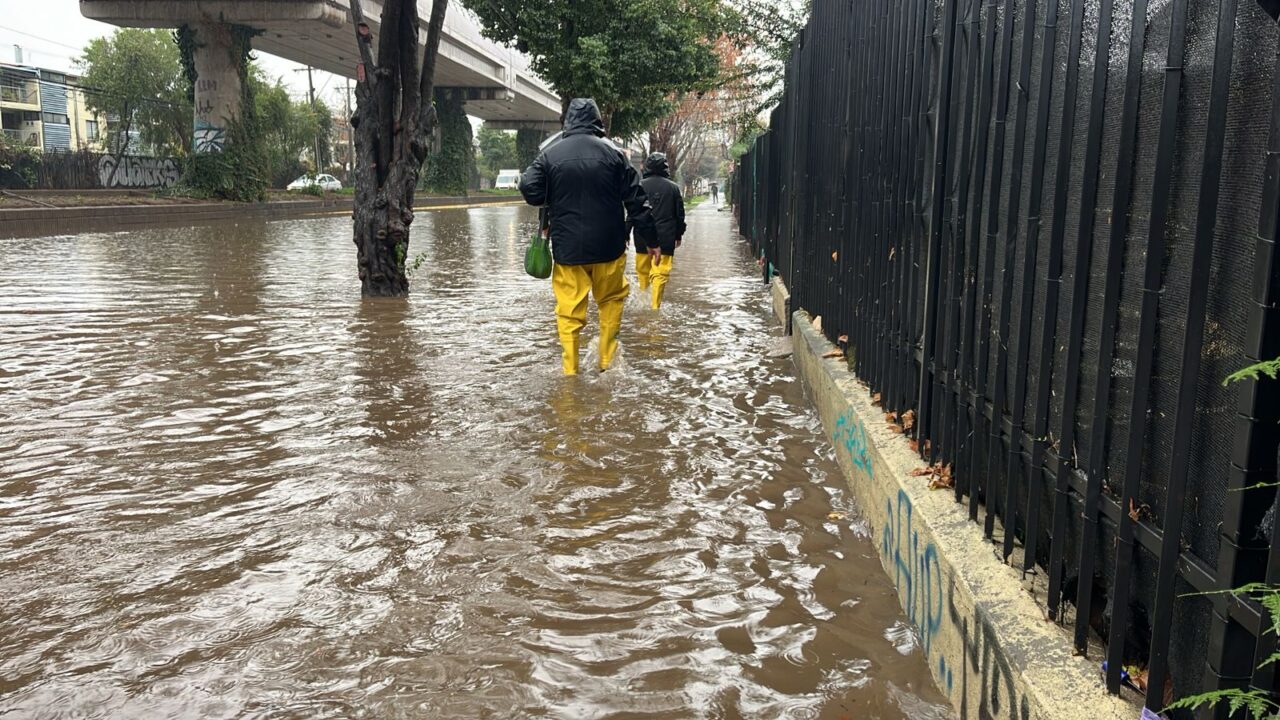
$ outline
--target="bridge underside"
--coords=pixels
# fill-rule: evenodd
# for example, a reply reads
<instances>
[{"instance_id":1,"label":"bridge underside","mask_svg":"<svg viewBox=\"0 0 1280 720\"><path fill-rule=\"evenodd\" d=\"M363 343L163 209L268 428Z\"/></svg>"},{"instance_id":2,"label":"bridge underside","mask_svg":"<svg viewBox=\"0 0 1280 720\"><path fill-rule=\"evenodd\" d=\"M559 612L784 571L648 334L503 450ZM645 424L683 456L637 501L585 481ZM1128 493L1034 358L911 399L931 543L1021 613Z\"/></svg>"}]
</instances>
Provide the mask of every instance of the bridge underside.
<instances>
[{"instance_id":1,"label":"bridge underside","mask_svg":"<svg viewBox=\"0 0 1280 720\"><path fill-rule=\"evenodd\" d=\"M83 16L126 27L176 27L182 24L234 22L263 31L253 41L253 48L342 76L354 78L358 54L345 0L95 0L80 0ZM440 50L435 81L437 87L464 89L467 114L515 126L557 124L560 115L559 98L526 69L517 53L484 40L466 18L452 11L448 14ZM376 39L381 9L380 3L365 1L363 7ZM430 3L419 1L424 40L425 24Z\"/></svg>"}]
</instances>

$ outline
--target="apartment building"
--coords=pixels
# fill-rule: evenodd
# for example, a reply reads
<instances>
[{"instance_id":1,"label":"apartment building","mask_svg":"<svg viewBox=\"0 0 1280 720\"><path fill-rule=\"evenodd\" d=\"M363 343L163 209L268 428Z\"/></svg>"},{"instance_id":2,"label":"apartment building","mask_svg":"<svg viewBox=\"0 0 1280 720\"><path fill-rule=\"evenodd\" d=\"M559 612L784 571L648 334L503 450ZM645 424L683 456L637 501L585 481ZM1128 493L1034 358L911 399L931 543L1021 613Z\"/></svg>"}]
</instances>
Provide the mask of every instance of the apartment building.
<instances>
[{"instance_id":1,"label":"apartment building","mask_svg":"<svg viewBox=\"0 0 1280 720\"><path fill-rule=\"evenodd\" d=\"M102 151L104 146L98 120L87 108L84 92L78 87L75 76L51 70L15 64L0 63L0 126L7 142L26 145L48 152L83 150Z\"/></svg>"}]
</instances>

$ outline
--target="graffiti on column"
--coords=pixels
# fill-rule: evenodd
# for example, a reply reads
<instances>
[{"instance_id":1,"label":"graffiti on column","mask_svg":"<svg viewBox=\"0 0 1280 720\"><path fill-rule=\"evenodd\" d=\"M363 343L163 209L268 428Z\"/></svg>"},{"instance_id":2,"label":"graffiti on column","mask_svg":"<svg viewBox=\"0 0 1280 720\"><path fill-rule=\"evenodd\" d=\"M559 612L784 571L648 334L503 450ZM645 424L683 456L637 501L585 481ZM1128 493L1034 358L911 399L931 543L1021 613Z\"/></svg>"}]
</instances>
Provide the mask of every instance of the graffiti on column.
<instances>
[{"instance_id":1,"label":"graffiti on column","mask_svg":"<svg viewBox=\"0 0 1280 720\"><path fill-rule=\"evenodd\" d=\"M176 184L180 176L180 168L174 160L169 158L160 158L102 155L98 162L98 174L100 183L103 188L165 188Z\"/></svg>"},{"instance_id":2,"label":"graffiti on column","mask_svg":"<svg viewBox=\"0 0 1280 720\"><path fill-rule=\"evenodd\" d=\"M212 98L216 93L218 88L218 81L214 79L199 79L196 84L194 144L194 152L199 153L214 153L223 152L225 145L225 129L216 124L213 117L214 105Z\"/></svg>"},{"instance_id":3,"label":"graffiti on column","mask_svg":"<svg viewBox=\"0 0 1280 720\"><path fill-rule=\"evenodd\" d=\"M217 153L222 152L225 146L225 129L214 126L208 123L197 120L196 127L194 131L194 152L199 153Z\"/></svg>"}]
</instances>

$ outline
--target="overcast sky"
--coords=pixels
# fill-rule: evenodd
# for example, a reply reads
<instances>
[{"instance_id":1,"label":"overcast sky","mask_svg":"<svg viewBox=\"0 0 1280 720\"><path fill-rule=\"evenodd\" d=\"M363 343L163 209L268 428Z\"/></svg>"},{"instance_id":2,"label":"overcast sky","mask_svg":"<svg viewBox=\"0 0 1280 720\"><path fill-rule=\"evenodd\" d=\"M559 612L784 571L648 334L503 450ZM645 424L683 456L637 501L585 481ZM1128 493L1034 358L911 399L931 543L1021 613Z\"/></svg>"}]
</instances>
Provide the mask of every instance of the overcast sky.
<instances>
[{"instance_id":1,"label":"overcast sky","mask_svg":"<svg viewBox=\"0 0 1280 720\"><path fill-rule=\"evenodd\" d=\"M84 18L80 13L78 0L0 0L0 62L15 62L15 45L22 46L23 64L60 71L76 71L73 60L89 40L113 33L115 26ZM270 77L278 77L285 83L295 98L303 99L307 92L306 72L294 72L306 66L263 53L257 53L259 63ZM341 108L343 79L317 69L313 75L317 95L335 109Z\"/></svg>"}]
</instances>

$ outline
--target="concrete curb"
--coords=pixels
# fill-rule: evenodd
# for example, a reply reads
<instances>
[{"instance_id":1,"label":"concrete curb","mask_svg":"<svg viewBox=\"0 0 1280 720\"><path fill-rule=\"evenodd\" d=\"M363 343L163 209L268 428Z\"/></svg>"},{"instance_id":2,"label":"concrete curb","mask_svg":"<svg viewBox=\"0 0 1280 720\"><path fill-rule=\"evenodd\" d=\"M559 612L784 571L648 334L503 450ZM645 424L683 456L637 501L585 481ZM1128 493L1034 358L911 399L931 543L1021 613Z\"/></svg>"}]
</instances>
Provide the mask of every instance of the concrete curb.
<instances>
[{"instance_id":1,"label":"concrete curb","mask_svg":"<svg viewBox=\"0 0 1280 720\"><path fill-rule=\"evenodd\" d=\"M345 198L251 203L192 203L157 205L84 206L56 208L17 208L0 210L0 238L21 238L146 228L200 225L255 218L268 220L351 214L352 200ZM422 210L523 203L521 199L507 196L443 197L419 198L415 203L415 210Z\"/></svg>"},{"instance_id":2,"label":"concrete curb","mask_svg":"<svg viewBox=\"0 0 1280 720\"><path fill-rule=\"evenodd\" d=\"M996 549L947 490L929 491L927 479L909 474L923 464L902 435L890 429L882 411L874 405L866 388L848 371L843 358L827 359L822 356L837 348L815 329L808 314L801 309L792 316L794 359L800 377L836 449L837 459L873 533L883 567L898 589L900 603L919 632L923 651L935 680L962 718L1132 720L1140 715L1141 706L1105 692L1098 661L1074 656L1066 629L1046 620L1042 607L1024 588L1018 571L1000 561ZM784 301L785 288L773 287L775 308Z\"/></svg>"},{"instance_id":3,"label":"concrete curb","mask_svg":"<svg viewBox=\"0 0 1280 720\"><path fill-rule=\"evenodd\" d=\"M786 327L790 314L791 296L783 281L778 277L773 277L771 283L771 291L774 314L782 324Z\"/></svg>"}]
</instances>

